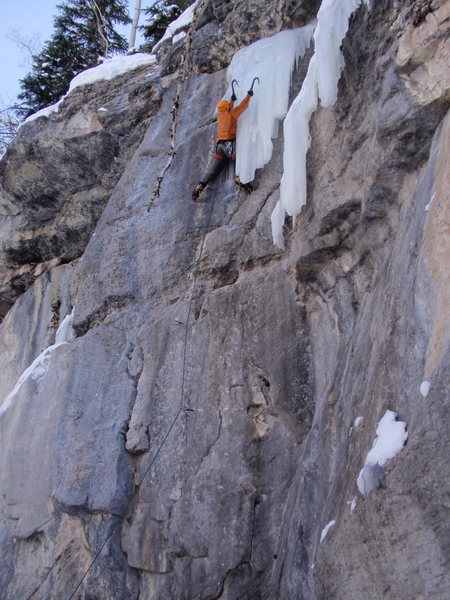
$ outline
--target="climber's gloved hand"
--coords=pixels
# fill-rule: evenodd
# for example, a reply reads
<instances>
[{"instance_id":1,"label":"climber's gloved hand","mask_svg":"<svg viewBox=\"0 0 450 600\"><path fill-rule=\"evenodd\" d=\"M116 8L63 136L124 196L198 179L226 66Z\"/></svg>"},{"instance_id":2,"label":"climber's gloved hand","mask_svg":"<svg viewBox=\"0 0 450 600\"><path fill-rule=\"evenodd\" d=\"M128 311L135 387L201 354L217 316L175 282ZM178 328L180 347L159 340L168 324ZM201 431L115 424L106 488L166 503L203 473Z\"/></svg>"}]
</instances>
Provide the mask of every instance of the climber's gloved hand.
<instances>
[{"instance_id":1,"label":"climber's gloved hand","mask_svg":"<svg viewBox=\"0 0 450 600\"><path fill-rule=\"evenodd\" d=\"M249 89L251 90L247 90L249 91L247 92L249 96L253 96L253 90Z\"/></svg>"},{"instance_id":2,"label":"climber's gloved hand","mask_svg":"<svg viewBox=\"0 0 450 600\"><path fill-rule=\"evenodd\" d=\"M233 93L231 97L231 101L236 101L237 98L235 94Z\"/></svg>"}]
</instances>

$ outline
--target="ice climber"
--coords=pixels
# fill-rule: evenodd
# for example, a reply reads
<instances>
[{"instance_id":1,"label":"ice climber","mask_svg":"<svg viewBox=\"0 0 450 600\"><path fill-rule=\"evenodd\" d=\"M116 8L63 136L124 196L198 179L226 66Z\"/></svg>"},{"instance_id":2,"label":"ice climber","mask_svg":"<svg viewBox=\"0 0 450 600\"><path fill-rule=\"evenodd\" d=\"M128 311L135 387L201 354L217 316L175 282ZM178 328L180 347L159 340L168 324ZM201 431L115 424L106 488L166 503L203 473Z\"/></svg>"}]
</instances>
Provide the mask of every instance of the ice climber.
<instances>
[{"instance_id":1,"label":"ice climber","mask_svg":"<svg viewBox=\"0 0 450 600\"><path fill-rule=\"evenodd\" d=\"M192 200L197 201L200 194L210 181L215 179L229 161L235 161L236 157L236 146L237 122L240 115L248 108L253 91L249 89L246 97L236 108L234 105L236 98L234 90L230 102L224 99L220 100L217 105L218 114L217 119L218 128L215 151L213 159L207 167L200 180L192 193ZM253 187L249 184L242 184L237 176L235 182L248 193L251 193Z\"/></svg>"}]
</instances>

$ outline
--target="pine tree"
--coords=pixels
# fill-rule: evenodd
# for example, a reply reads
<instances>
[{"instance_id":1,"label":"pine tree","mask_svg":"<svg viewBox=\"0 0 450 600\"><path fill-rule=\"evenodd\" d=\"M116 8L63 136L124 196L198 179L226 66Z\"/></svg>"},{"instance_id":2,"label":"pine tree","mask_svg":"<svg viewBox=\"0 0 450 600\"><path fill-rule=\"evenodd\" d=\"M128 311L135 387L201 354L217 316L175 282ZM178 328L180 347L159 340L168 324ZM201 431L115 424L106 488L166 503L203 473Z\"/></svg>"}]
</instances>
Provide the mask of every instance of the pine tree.
<instances>
[{"instance_id":1,"label":"pine tree","mask_svg":"<svg viewBox=\"0 0 450 600\"><path fill-rule=\"evenodd\" d=\"M155 45L163 36L168 25L173 21L195 1L193 0L156 0L152 6L145 9L144 13L148 22L140 28L146 41L141 49L151 50Z\"/></svg>"},{"instance_id":2,"label":"pine tree","mask_svg":"<svg viewBox=\"0 0 450 600\"><path fill-rule=\"evenodd\" d=\"M22 93L18 96L21 101L20 112L24 117L40 109L56 102L66 93L72 78L81 71L98 64L100 57L104 57L106 53L124 53L127 49L127 41L115 31L114 24L130 24L126 0L68 0L57 6L58 13L54 20L54 32L50 40L45 43L41 52L33 57L32 71L21 82Z\"/></svg>"}]
</instances>

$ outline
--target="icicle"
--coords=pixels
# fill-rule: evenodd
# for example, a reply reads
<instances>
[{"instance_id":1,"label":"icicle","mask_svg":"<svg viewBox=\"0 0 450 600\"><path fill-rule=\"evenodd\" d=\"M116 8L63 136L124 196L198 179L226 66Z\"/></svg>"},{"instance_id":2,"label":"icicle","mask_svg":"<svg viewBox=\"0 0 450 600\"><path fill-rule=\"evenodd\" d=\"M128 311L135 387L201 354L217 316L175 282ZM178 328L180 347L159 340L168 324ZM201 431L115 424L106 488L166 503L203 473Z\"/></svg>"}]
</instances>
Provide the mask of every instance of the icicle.
<instances>
[{"instance_id":1,"label":"icicle","mask_svg":"<svg viewBox=\"0 0 450 600\"><path fill-rule=\"evenodd\" d=\"M318 15L318 22L314 35L315 52L310 62L306 76L300 92L292 104L284 122L284 136L283 173L280 189L280 199L272 215L273 242L283 249L284 243L280 243L284 219L281 215L282 210L294 218L299 214L306 201L307 196L306 181L306 155L310 145L309 122L320 98L321 104L326 107L334 104L337 96L337 85L344 63L340 47L348 29L349 19L352 14L361 4L361 0L323 0Z\"/></svg>"},{"instance_id":2,"label":"icicle","mask_svg":"<svg viewBox=\"0 0 450 600\"><path fill-rule=\"evenodd\" d=\"M71 313L64 318L58 329L56 334L55 343L44 350L21 375L17 381L13 389L4 400L0 406L0 416L6 412L11 405L15 397L24 383L30 379L38 382L48 371L52 355L55 349L72 341L74 338L72 327L74 316L74 308Z\"/></svg>"},{"instance_id":3,"label":"icicle","mask_svg":"<svg viewBox=\"0 0 450 600\"><path fill-rule=\"evenodd\" d=\"M260 77L260 85L255 85L254 92L249 108L240 116L237 138L237 150L236 173L244 184L254 179L256 169L264 167L271 159L273 147L272 139L277 136L279 121L283 119L287 112L291 79L297 60L305 54L311 42L314 26L310 25L299 29L283 31L271 37L260 40L249 46L238 51L233 58L227 73L230 84L226 96L231 97L231 81L236 78L240 87L235 89L239 97L237 103L244 98L255 76Z\"/></svg>"}]
</instances>

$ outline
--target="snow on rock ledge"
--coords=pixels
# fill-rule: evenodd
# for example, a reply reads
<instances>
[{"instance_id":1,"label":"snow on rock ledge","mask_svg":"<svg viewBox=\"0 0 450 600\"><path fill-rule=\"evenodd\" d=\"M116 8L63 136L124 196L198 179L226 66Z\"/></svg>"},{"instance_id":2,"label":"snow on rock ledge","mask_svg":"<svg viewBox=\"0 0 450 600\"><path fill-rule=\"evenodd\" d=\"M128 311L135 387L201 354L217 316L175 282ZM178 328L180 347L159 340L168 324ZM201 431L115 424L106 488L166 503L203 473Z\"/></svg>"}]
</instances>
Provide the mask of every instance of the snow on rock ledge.
<instances>
[{"instance_id":1,"label":"snow on rock ledge","mask_svg":"<svg viewBox=\"0 0 450 600\"><path fill-rule=\"evenodd\" d=\"M53 113L58 111L60 105L67 96L76 88L94 83L98 81L113 79L125 73L147 65L152 65L156 63L156 57L152 54L147 54L140 53L128 56L117 56L106 60L101 64L97 66L81 72L71 81L68 92L55 104L45 108L29 116L24 122L27 123L42 117L48 117Z\"/></svg>"},{"instance_id":2,"label":"snow on rock ledge","mask_svg":"<svg viewBox=\"0 0 450 600\"><path fill-rule=\"evenodd\" d=\"M174 44L186 35L182 35L182 30L188 27L192 22L194 18L196 8L199 0L196 0L193 4L188 7L179 17L168 25L164 35L158 43L154 46L153 51L154 53L165 41L172 40L173 45Z\"/></svg>"},{"instance_id":3,"label":"snow on rock ledge","mask_svg":"<svg viewBox=\"0 0 450 600\"><path fill-rule=\"evenodd\" d=\"M360 493L366 496L374 489L384 473L384 468L390 460L396 456L404 446L408 438L408 434L406 430L407 426L405 422L397 421L397 414L393 411L387 410L377 427L375 440L371 449L367 455L363 469L360 472L357 481L357 485Z\"/></svg>"}]
</instances>

